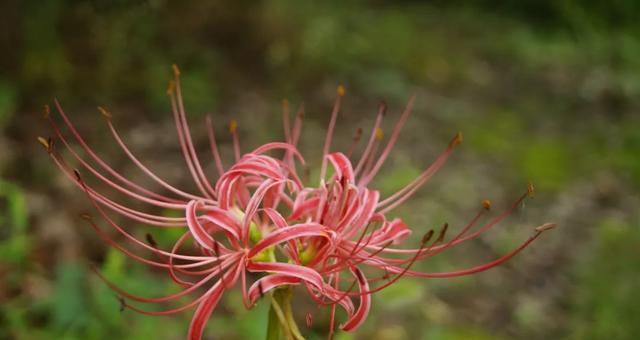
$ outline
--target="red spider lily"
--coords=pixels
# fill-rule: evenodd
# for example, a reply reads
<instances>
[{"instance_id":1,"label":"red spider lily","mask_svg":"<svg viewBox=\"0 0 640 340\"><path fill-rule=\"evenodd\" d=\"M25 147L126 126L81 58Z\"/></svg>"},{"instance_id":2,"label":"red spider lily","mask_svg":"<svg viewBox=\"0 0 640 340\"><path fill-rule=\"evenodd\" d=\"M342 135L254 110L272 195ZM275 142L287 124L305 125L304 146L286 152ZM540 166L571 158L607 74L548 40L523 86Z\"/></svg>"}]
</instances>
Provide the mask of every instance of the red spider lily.
<instances>
[{"instance_id":1,"label":"red spider lily","mask_svg":"<svg viewBox=\"0 0 640 340\"><path fill-rule=\"evenodd\" d=\"M207 177L198 157L191 137L183 103L178 69L174 66L175 79L168 90L181 150L188 170L199 192L187 192L170 185L145 166L130 150L113 125L111 114L100 108L114 139L131 161L152 180L169 192L170 196L152 191L128 179L109 165L89 147L56 100L55 107L76 145L69 140L46 109L46 115L58 140L84 172L136 202L142 202L152 207L179 211L183 217L166 217L122 204L99 192L72 167L54 147L54 139L38 138L61 171L84 191L102 219L126 240L154 257L148 258L118 243L88 215L82 215L104 241L135 260L164 270L183 290L164 297L146 298L125 292L107 280L96 270L97 274L122 297L122 307L149 315L164 315L176 313L197 305L189 330L189 339L199 339L207 321L225 291L239 283L245 305L249 308L266 293L279 287L302 284L319 306L331 306L330 337L333 333L336 306L340 306L347 312L347 319L341 328L347 331L356 330L368 316L372 294L389 286L403 276L434 277L451 277L471 274L497 266L517 254L553 224L546 224L535 229L535 233L519 247L494 261L464 270L444 273L416 272L410 268L416 261L430 257L487 231L511 213L533 190L531 186L511 207L484 225L471 232L490 205L487 201L467 226L445 243L446 224L435 241L431 241L434 231L428 231L417 249L392 248L409 236L412 231L399 219L387 219L385 215L405 201L439 169L462 139L459 133L434 163L407 186L383 200L377 191L368 187L390 153L413 106L412 97L386 143L380 125L387 106L381 106L367 143L356 163L350 160L362 133L359 129L348 153L330 153L331 140L345 89L339 87L324 144L319 185L306 187L297 172L305 163L297 148L302 128L303 110L301 106L292 127L289 120L288 103L283 103L285 141L265 144L246 154L241 155L236 122L230 124L235 160L233 165L225 170L218 150L211 119L207 118L206 123L214 164L219 176L214 184ZM143 242L111 217L109 210L134 221L158 228L185 228L184 232L170 249L161 249L149 233ZM198 291L205 291L182 306L160 311L147 310L128 301L144 304L175 301ZM200 253L195 255L185 249L190 239ZM249 272L259 277L248 287ZM290 336L301 337L293 324ZM381 275L370 277L371 269L382 271ZM268 156L273 151L283 152L282 157ZM308 314L306 323L311 324L312 316ZM360 301L355 309L354 299ZM333 172L327 175L330 165Z\"/></svg>"}]
</instances>

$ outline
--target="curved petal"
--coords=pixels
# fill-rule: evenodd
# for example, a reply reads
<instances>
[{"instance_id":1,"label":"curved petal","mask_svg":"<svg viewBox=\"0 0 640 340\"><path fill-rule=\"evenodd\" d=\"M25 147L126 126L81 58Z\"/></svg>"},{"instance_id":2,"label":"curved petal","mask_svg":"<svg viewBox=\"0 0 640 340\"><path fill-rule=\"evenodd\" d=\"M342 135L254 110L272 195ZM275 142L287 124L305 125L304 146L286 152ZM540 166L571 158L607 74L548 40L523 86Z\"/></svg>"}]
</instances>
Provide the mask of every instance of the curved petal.
<instances>
[{"instance_id":1,"label":"curved petal","mask_svg":"<svg viewBox=\"0 0 640 340\"><path fill-rule=\"evenodd\" d=\"M187 204L186 210L186 214L187 224L194 238L198 243L202 247L206 249L213 250L215 241L206 231L200 223L196 214L196 209L203 204L200 202L193 200Z\"/></svg>"},{"instance_id":2,"label":"curved petal","mask_svg":"<svg viewBox=\"0 0 640 340\"><path fill-rule=\"evenodd\" d=\"M324 237L330 240L330 230L322 225L314 223L308 224L300 224L278 229L264 238L259 242L249 251L248 256L250 258L258 254L267 248L272 246L292 239L304 237L311 237L315 236Z\"/></svg>"},{"instance_id":3,"label":"curved petal","mask_svg":"<svg viewBox=\"0 0 640 340\"><path fill-rule=\"evenodd\" d=\"M249 288L248 294L251 305L255 304L255 302L267 292L275 288L285 285L296 285L300 283L300 279L289 275L277 274L272 274L274 275L269 275L258 280Z\"/></svg>"},{"instance_id":4,"label":"curved petal","mask_svg":"<svg viewBox=\"0 0 640 340\"><path fill-rule=\"evenodd\" d=\"M247 265L247 270L251 272L267 272L286 275L298 278L311 284L321 291L324 291L324 283L321 275L316 271L310 268L294 264L271 262L255 262L249 261Z\"/></svg>"},{"instance_id":5,"label":"curved petal","mask_svg":"<svg viewBox=\"0 0 640 340\"><path fill-rule=\"evenodd\" d=\"M360 327L368 315L370 310L371 304L371 294L364 293L360 298L360 304L356 312L341 328L346 331L351 331L355 330ZM369 288L368 282L360 269L356 267L351 267L350 271L351 271L358 281L359 287L360 292L367 292Z\"/></svg>"},{"instance_id":6,"label":"curved petal","mask_svg":"<svg viewBox=\"0 0 640 340\"><path fill-rule=\"evenodd\" d=\"M344 176L348 179L350 183L354 183L355 179L354 177L354 173L352 165L350 161L343 153L337 152L338 153L333 153L327 156L328 160L331 162L335 169L336 173L338 179L342 179Z\"/></svg>"}]
</instances>

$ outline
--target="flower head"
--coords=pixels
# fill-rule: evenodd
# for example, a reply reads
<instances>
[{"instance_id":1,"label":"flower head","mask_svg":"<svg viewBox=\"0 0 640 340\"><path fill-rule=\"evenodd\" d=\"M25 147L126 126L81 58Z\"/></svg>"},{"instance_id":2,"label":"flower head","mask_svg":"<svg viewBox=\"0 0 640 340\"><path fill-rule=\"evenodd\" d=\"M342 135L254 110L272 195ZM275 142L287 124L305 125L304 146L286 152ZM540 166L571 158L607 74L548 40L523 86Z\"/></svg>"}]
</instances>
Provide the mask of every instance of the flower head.
<instances>
[{"instance_id":1,"label":"flower head","mask_svg":"<svg viewBox=\"0 0 640 340\"><path fill-rule=\"evenodd\" d=\"M442 273L420 272L412 269L413 264L486 232L500 222L534 192L532 186L506 210L480 227L475 227L492 204L485 200L477 215L453 237L447 240L447 223L439 230L423 231L419 247L411 249L398 247L418 228L411 228L399 218L389 218L390 212L408 199L440 169L452 152L462 141L462 134L455 135L441 155L411 183L385 199L370 185L392 150L413 107L414 97L410 99L387 140L380 126L387 107L382 103L360 157L354 157L354 151L363 134L359 128L350 148L345 153L331 151L331 142L345 89L339 86L323 145L319 180L304 180L305 160L296 147L301 136L304 107L300 107L293 123L289 122L289 102L283 101L284 141L265 144L250 152L242 154L239 142L237 121L229 124L235 159L232 165L225 169L216 141L212 119L207 116L206 125L217 179L213 182L204 170L192 140L182 98L179 69L174 66L174 78L168 89L180 147L188 171L199 192L193 193L174 187L158 176L133 154L113 124L113 117L105 108L99 108L115 141L131 161L154 182L170 194L154 192L132 181L112 167L90 148L56 100L55 108L71 136L67 137L46 108L45 115L57 137L39 140L60 170L84 192L103 221L118 232L132 245L146 252L146 257L117 242L89 215L82 216L103 240L134 260L162 269L183 290L171 295L152 298L142 297L123 291L97 272L121 297L122 307L145 314L160 315L172 314L197 306L189 331L189 339L199 339L207 321L225 291L235 286L242 291L245 307L250 308L264 295L279 288L295 285L303 286L319 307L328 306L331 311L330 337L334 330L335 312L337 305L346 311L347 319L340 327L347 331L355 330L366 320L371 304L371 295L389 286L404 276L435 278L469 275L501 264L522 250L553 224L545 224L536 228L532 236L511 252L493 261L466 269ZM112 213L156 228L180 228L184 231L170 248L162 249L149 233L145 243L111 217ZM101 193L83 177L87 173L135 202L145 203L151 207L178 211L180 217L167 217L121 203ZM159 311L146 310L142 304L169 302L188 295L196 297L184 305ZM66 151L80 166L79 170L72 168L54 146L54 140L61 143ZM295 325L284 316L281 321L292 337L301 337ZM191 243L200 251L197 256L185 250ZM311 325L312 315L307 314L307 323Z\"/></svg>"}]
</instances>

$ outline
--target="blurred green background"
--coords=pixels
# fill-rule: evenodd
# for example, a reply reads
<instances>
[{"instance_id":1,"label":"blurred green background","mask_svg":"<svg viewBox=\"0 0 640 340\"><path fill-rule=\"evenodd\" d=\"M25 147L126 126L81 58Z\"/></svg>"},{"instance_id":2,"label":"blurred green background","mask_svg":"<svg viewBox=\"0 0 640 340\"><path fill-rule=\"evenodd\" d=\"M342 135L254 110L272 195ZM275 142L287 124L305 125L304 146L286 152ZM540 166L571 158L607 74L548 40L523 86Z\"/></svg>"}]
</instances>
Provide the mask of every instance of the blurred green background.
<instances>
[{"instance_id":1,"label":"blurred green background","mask_svg":"<svg viewBox=\"0 0 640 340\"><path fill-rule=\"evenodd\" d=\"M192 188L180 154L165 92L172 62L181 66L187 110L203 158L209 155L203 124L204 113L212 113L228 165L231 148L225 126L232 117L238 118L243 151L281 137L280 100L287 97L294 106L304 100L307 110L301 149L313 165L317 161L336 86L343 83L347 90L334 149L347 147L356 127L370 128L379 99L387 100L391 109L384 127L387 131L410 95L417 94L416 110L375 186L387 194L407 183L433 160L457 131L464 132L465 142L439 174L407 204L393 212L421 231L449 222L456 231L474 215L482 198L492 199L495 214L524 191L529 180L537 185L537 196L488 235L418 265L425 271L464 268L493 258L527 237L535 226L552 220L560 226L506 265L472 277L434 280L405 279L374 297L372 314L357 334L338 333L338 339L640 339L640 3L633 1L380 1L144 1L29 1L5 0L0 2L0 311L0 339L177 339L185 337L192 311L171 317L149 317L121 311L113 293L87 269L93 262L113 280L133 292L160 295L177 290L164 275L136 264L104 245L76 215L91 209L82 193L57 172L35 137L52 133L41 117L42 106L57 97L90 143L116 168L145 184L143 176L119 153L95 107L102 104L113 112L116 126L141 158L178 187ZM235 289L215 312L208 325L207 337L218 339L249 339L265 337L267 303L246 312ZM327 312L317 315L311 328L301 327L310 340L326 336ZM303 299L295 303L301 325L313 306ZM176 233L156 232L159 244L169 244Z\"/></svg>"}]
</instances>

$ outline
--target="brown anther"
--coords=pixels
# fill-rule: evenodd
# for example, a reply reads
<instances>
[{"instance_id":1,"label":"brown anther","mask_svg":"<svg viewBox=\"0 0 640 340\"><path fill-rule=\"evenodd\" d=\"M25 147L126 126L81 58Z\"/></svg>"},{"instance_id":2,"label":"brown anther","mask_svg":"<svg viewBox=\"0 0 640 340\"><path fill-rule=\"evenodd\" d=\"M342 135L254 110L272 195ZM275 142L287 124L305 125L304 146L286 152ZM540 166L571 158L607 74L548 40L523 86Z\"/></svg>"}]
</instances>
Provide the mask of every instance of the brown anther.
<instances>
[{"instance_id":1,"label":"brown anther","mask_svg":"<svg viewBox=\"0 0 640 340\"><path fill-rule=\"evenodd\" d=\"M381 128L377 127L375 131L375 136L376 140L382 140L384 137L384 132Z\"/></svg>"},{"instance_id":2,"label":"brown anther","mask_svg":"<svg viewBox=\"0 0 640 340\"><path fill-rule=\"evenodd\" d=\"M112 114L105 109L105 108L98 106L97 109L105 118L110 119L112 118Z\"/></svg>"},{"instance_id":3,"label":"brown anther","mask_svg":"<svg viewBox=\"0 0 640 340\"><path fill-rule=\"evenodd\" d=\"M455 147L462 143L463 139L463 136L461 132L458 132L454 138L450 141L449 146L451 148Z\"/></svg>"},{"instance_id":4,"label":"brown anther","mask_svg":"<svg viewBox=\"0 0 640 340\"><path fill-rule=\"evenodd\" d=\"M176 64L172 64L172 69L175 77L179 77L180 75L180 71L177 65Z\"/></svg>"},{"instance_id":5,"label":"brown anther","mask_svg":"<svg viewBox=\"0 0 640 340\"><path fill-rule=\"evenodd\" d=\"M289 106L289 101L286 99L282 99L281 104L283 108L288 108Z\"/></svg>"},{"instance_id":6,"label":"brown anther","mask_svg":"<svg viewBox=\"0 0 640 340\"><path fill-rule=\"evenodd\" d=\"M43 118L48 119L50 115L50 108L48 104L45 104L43 107Z\"/></svg>"},{"instance_id":7,"label":"brown anther","mask_svg":"<svg viewBox=\"0 0 640 340\"><path fill-rule=\"evenodd\" d=\"M434 242L438 243L442 242L444 240L446 233L448 229L448 223L444 223L444 224L442 228L436 241Z\"/></svg>"},{"instance_id":8,"label":"brown anther","mask_svg":"<svg viewBox=\"0 0 640 340\"><path fill-rule=\"evenodd\" d=\"M538 232L542 232L555 228L557 225L554 223L545 223L535 228L536 231Z\"/></svg>"},{"instance_id":9,"label":"brown anther","mask_svg":"<svg viewBox=\"0 0 640 340\"><path fill-rule=\"evenodd\" d=\"M124 298L120 296L116 296L116 297L120 304L120 309L119 307L120 312L122 312L126 309L127 305L125 300Z\"/></svg>"},{"instance_id":10,"label":"brown anther","mask_svg":"<svg viewBox=\"0 0 640 340\"><path fill-rule=\"evenodd\" d=\"M82 181L82 179L80 175L80 173L77 169L73 169L73 170L75 176L78 181Z\"/></svg>"},{"instance_id":11,"label":"brown anther","mask_svg":"<svg viewBox=\"0 0 640 340\"><path fill-rule=\"evenodd\" d=\"M337 93L339 97L343 97L345 94L345 90L344 86L340 85L337 89Z\"/></svg>"},{"instance_id":12,"label":"brown anther","mask_svg":"<svg viewBox=\"0 0 640 340\"><path fill-rule=\"evenodd\" d=\"M388 106L386 102L387 101L382 100L380 103L381 113L384 117L385 116L387 112Z\"/></svg>"},{"instance_id":13,"label":"brown anther","mask_svg":"<svg viewBox=\"0 0 640 340\"><path fill-rule=\"evenodd\" d=\"M236 133L238 126L238 124L236 120L234 119L232 119L229 124L229 130L231 134L232 134Z\"/></svg>"},{"instance_id":14,"label":"brown anther","mask_svg":"<svg viewBox=\"0 0 640 340\"><path fill-rule=\"evenodd\" d=\"M158 244L157 243L153 237L150 233L149 233L146 234L146 239L149 244L154 248L158 248Z\"/></svg>"},{"instance_id":15,"label":"brown anther","mask_svg":"<svg viewBox=\"0 0 640 340\"><path fill-rule=\"evenodd\" d=\"M426 233L423 236L421 242L423 247L433 236L434 232L435 231L431 229Z\"/></svg>"},{"instance_id":16,"label":"brown anther","mask_svg":"<svg viewBox=\"0 0 640 340\"><path fill-rule=\"evenodd\" d=\"M532 183L528 183L527 190L527 195L530 197L534 197L535 193L535 188L533 184Z\"/></svg>"},{"instance_id":17,"label":"brown anther","mask_svg":"<svg viewBox=\"0 0 640 340\"><path fill-rule=\"evenodd\" d=\"M481 203L484 209L488 211L489 210L491 209L491 201L487 199L486 199L481 202Z\"/></svg>"},{"instance_id":18,"label":"brown anther","mask_svg":"<svg viewBox=\"0 0 640 340\"><path fill-rule=\"evenodd\" d=\"M360 127L358 127L355 134L354 139L355 140L359 140L361 137L363 133L363 129Z\"/></svg>"}]
</instances>

